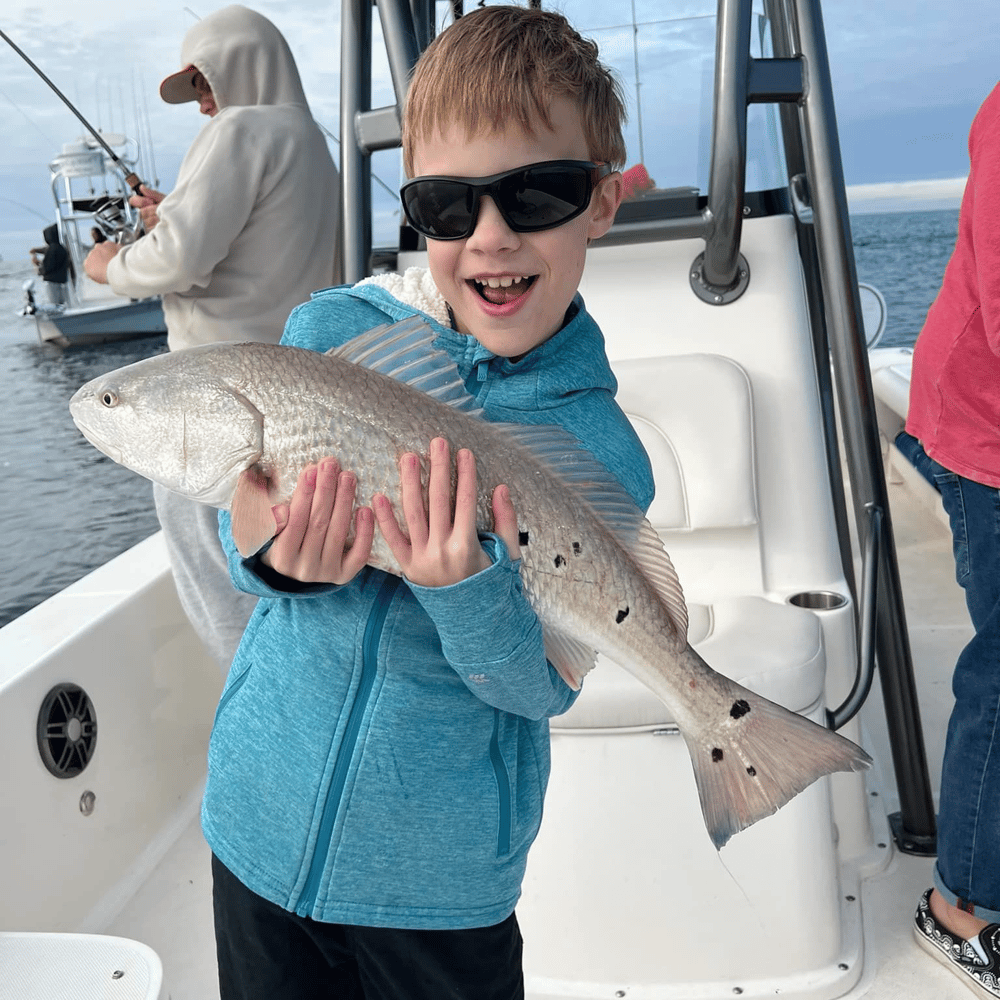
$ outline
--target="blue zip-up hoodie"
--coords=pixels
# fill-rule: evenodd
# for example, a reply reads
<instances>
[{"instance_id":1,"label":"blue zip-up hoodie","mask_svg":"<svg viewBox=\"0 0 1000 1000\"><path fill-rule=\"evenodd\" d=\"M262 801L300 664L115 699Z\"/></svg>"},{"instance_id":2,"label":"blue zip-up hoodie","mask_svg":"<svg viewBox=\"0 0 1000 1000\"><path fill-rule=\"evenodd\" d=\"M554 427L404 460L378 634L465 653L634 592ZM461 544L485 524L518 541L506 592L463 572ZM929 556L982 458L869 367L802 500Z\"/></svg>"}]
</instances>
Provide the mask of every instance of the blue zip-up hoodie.
<instances>
[{"instance_id":1,"label":"blue zip-up hoodie","mask_svg":"<svg viewBox=\"0 0 1000 1000\"><path fill-rule=\"evenodd\" d=\"M295 585L236 552L224 511L219 525L235 586L261 598L239 647L217 710L202 814L204 835L217 857L253 892L289 910L321 921L402 928L445 929L494 925L510 915L519 896L528 850L538 830L550 764L548 718L566 711L577 697L545 660L540 624L522 591L518 568L496 536L483 536L491 567L453 586L427 589L368 567L346 586ZM629 423L612 398L617 385L604 352L603 337L577 297L563 329L516 364L487 352L478 342L426 316L438 335L434 344L452 356L469 391L491 420L559 424L576 435L620 480L644 511L653 497L649 460ZM420 313L371 283L320 291L289 317L282 343L324 351L374 327Z\"/></svg>"}]
</instances>

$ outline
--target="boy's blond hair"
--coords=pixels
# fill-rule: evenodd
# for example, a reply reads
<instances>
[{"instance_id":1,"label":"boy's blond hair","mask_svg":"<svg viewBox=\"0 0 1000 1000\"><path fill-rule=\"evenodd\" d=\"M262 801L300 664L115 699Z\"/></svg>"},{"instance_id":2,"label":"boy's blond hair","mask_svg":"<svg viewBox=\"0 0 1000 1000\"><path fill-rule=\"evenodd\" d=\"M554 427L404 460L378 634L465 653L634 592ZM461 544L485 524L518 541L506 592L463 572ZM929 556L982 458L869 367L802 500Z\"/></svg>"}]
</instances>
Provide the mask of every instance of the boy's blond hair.
<instances>
[{"instance_id":1,"label":"boy's blond hair","mask_svg":"<svg viewBox=\"0 0 1000 1000\"><path fill-rule=\"evenodd\" d=\"M416 64L405 104L402 128L404 166L407 176L413 176L414 145L420 140L454 124L464 126L471 136L502 129L514 121L527 133L538 119L551 129L550 102L554 97L569 97L579 108L590 157L620 170L627 158L622 130L626 114L619 82L599 60L597 43L582 37L562 15L548 11L506 5L480 8L462 17L433 40Z\"/></svg>"}]
</instances>

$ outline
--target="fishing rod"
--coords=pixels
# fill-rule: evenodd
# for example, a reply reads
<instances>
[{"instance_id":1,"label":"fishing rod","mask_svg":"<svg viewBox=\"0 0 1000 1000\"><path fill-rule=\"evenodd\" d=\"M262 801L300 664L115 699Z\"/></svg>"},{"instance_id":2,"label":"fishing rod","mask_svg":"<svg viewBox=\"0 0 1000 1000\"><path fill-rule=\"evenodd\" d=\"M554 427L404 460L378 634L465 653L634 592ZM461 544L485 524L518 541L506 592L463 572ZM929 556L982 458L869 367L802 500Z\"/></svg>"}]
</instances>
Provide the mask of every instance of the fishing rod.
<instances>
[{"instance_id":1,"label":"fishing rod","mask_svg":"<svg viewBox=\"0 0 1000 1000\"><path fill-rule=\"evenodd\" d=\"M115 164L123 173L125 181L137 196L142 194L141 189L142 181L114 152L98 131L94 129L78 110L49 78L15 42L0 28L0 35L22 58L51 89L56 94L103 148Z\"/></svg>"}]
</instances>

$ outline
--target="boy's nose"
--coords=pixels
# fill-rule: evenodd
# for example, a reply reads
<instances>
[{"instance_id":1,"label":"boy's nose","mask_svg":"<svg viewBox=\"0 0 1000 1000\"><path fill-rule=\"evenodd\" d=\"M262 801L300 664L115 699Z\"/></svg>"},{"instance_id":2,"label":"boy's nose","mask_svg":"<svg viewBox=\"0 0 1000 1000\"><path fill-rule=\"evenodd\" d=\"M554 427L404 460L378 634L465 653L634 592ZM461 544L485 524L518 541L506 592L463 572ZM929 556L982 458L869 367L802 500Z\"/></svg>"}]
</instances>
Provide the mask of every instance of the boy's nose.
<instances>
[{"instance_id":1,"label":"boy's nose","mask_svg":"<svg viewBox=\"0 0 1000 1000\"><path fill-rule=\"evenodd\" d=\"M467 246L471 249L491 252L513 249L519 244L519 237L507 224L491 197L483 195L480 200L479 210L474 231L467 239Z\"/></svg>"}]
</instances>

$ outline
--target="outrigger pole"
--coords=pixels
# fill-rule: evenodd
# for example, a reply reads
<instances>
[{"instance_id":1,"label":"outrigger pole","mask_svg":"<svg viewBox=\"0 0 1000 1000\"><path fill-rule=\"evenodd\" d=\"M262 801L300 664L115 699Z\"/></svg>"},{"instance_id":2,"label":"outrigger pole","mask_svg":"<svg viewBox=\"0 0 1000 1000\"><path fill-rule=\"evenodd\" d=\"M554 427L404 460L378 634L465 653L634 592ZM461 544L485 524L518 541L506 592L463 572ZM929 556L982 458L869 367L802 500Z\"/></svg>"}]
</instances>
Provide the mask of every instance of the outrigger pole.
<instances>
[{"instance_id":1,"label":"outrigger pole","mask_svg":"<svg viewBox=\"0 0 1000 1000\"><path fill-rule=\"evenodd\" d=\"M48 77L14 41L4 32L0 29L0 36L11 46L62 101L104 149L118 168L122 171L125 181L136 194L141 194L140 188L142 181L114 152L101 135L90 124L77 109Z\"/></svg>"}]
</instances>

